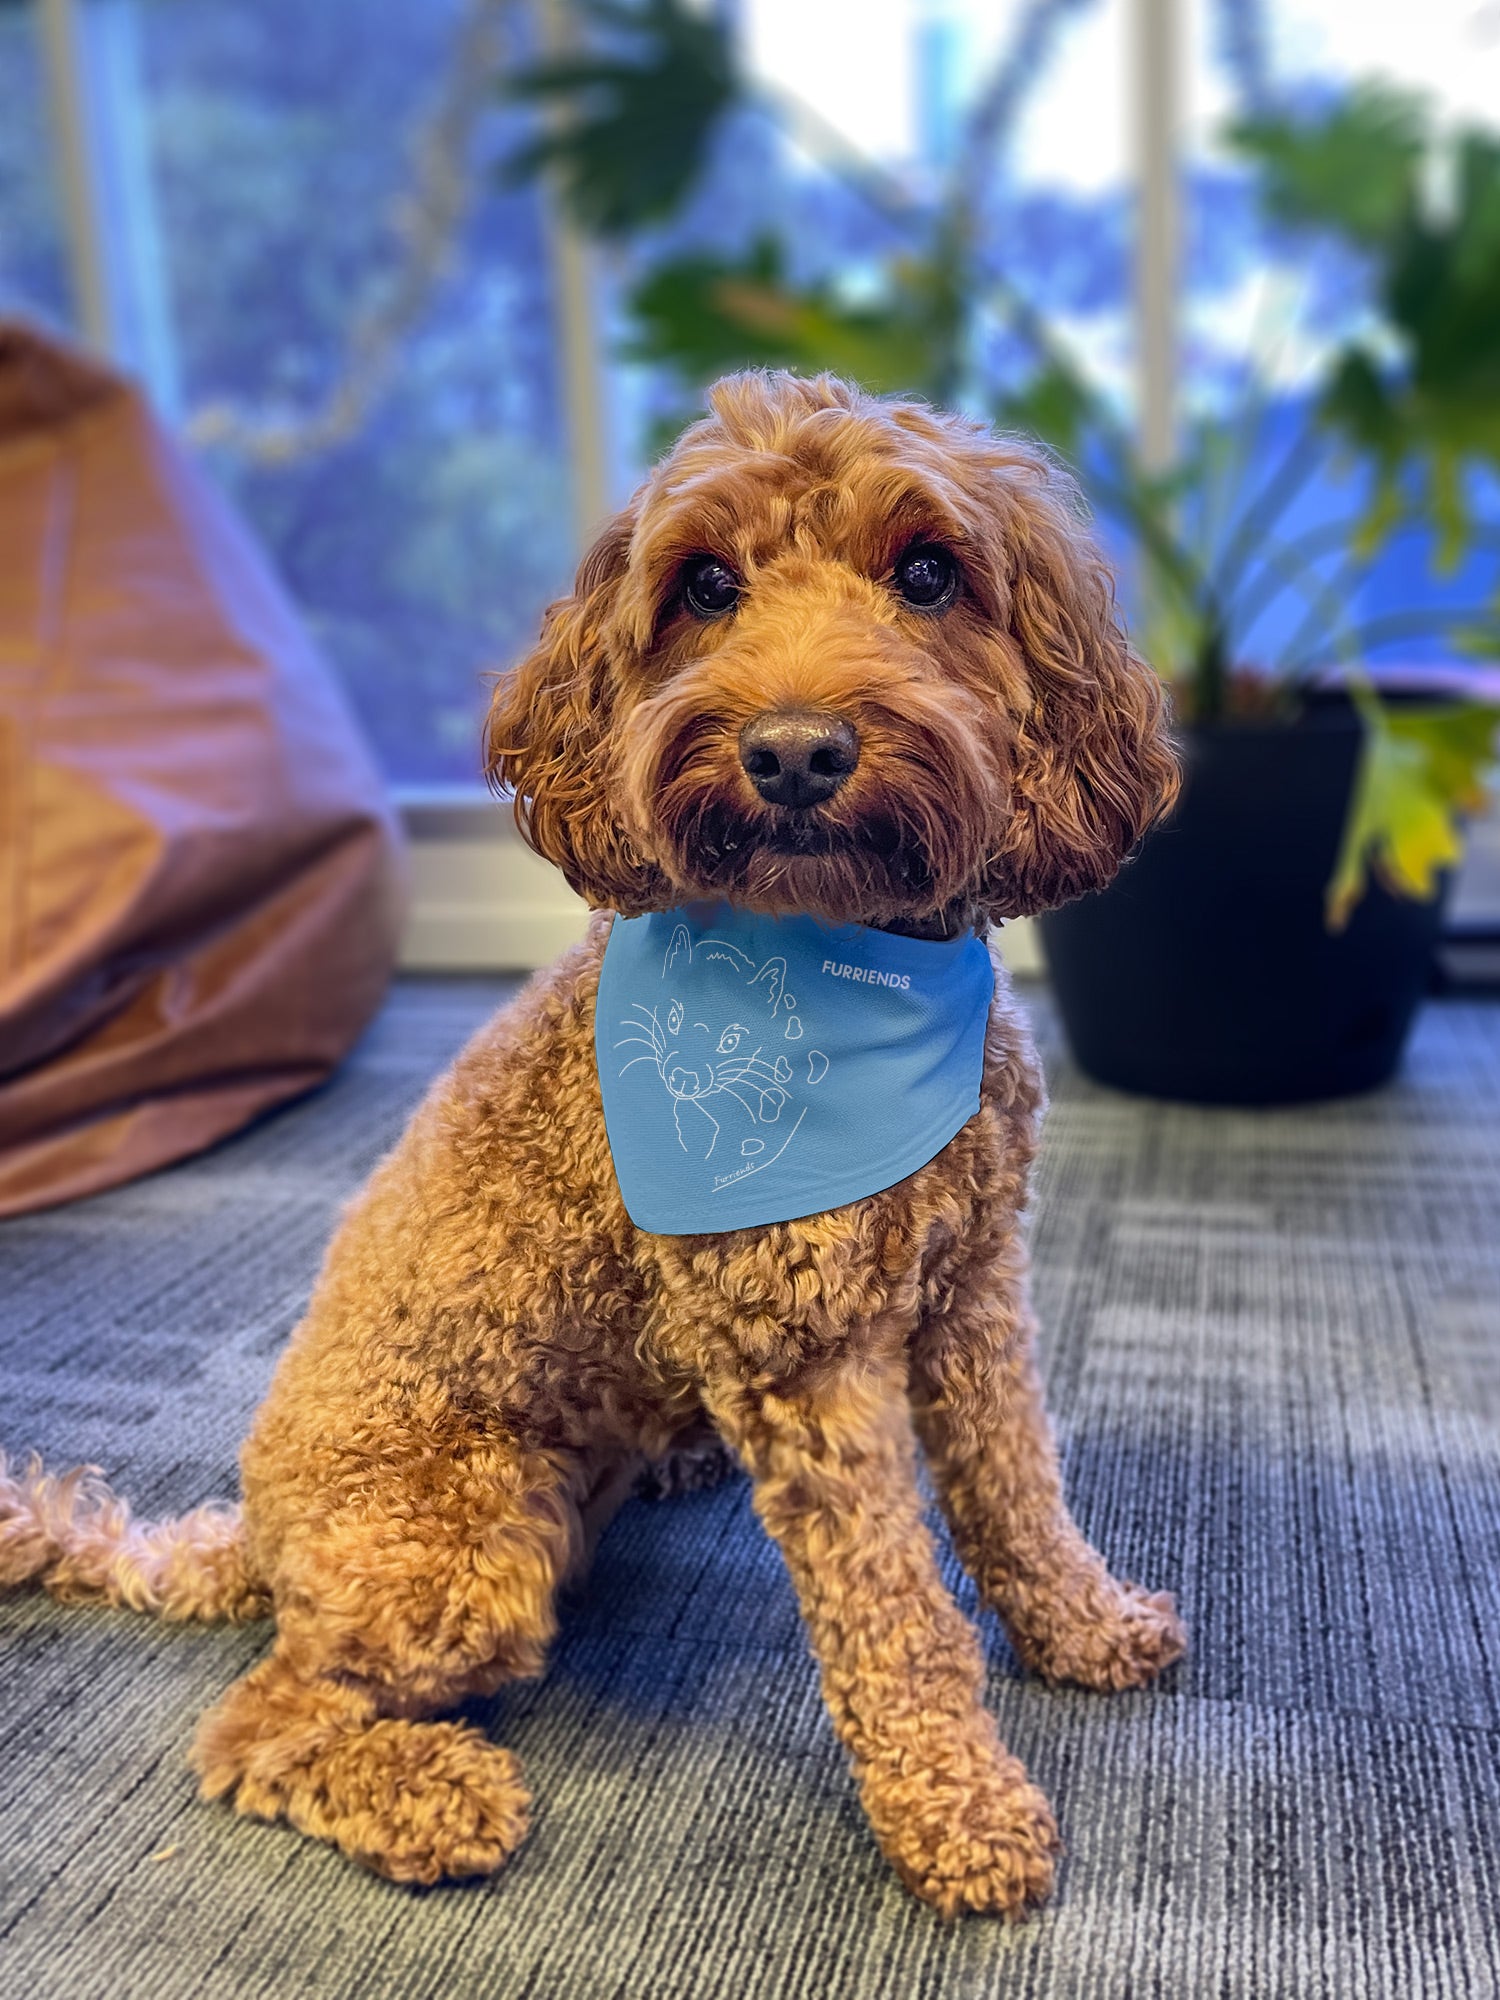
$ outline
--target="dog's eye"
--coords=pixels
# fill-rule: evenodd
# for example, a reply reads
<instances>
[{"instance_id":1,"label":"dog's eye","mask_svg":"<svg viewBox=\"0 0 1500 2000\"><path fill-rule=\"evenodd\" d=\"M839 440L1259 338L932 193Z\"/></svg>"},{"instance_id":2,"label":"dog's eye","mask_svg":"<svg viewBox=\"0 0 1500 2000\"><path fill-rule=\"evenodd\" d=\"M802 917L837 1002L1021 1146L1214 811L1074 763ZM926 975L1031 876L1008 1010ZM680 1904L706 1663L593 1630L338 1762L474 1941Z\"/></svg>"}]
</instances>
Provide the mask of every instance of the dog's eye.
<instances>
[{"instance_id":1,"label":"dog's eye","mask_svg":"<svg viewBox=\"0 0 1500 2000\"><path fill-rule=\"evenodd\" d=\"M717 557L703 556L689 562L682 573L682 589L684 601L693 615L703 620L715 619L732 610L738 601L742 587L741 580L730 566Z\"/></svg>"},{"instance_id":2,"label":"dog's eye","mask_svg":"<svg viewBox=\"0 0 1500 2000\"><path fill-rule=\"evenodd\" d=\"M936 544L920 544L910 548L898 559L893 572L893 582L899 594L909 606L926 611L945 610L957 595L960 577L957 561L946 549Z\"/></svg>"},{"instance_id":3,"label":"dog's eye","mask_svg":"<svg viewBox=\"0 0 1500 2000\"><path fill-rule=\"evenodd\" d=\"M740 1044L744 1031L737 1026L724 1029L717 1046L717 1054L733 1054Z\"/></svg>"}]
</instances>

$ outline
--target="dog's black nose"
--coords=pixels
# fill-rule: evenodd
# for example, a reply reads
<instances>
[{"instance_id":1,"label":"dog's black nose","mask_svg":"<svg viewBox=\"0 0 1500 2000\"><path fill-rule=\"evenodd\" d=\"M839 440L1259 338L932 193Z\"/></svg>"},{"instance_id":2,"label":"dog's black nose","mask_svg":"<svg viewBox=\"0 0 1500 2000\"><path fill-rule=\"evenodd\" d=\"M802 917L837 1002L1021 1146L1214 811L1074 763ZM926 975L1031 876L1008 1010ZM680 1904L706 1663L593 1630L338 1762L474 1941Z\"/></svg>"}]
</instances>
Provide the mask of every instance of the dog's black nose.
<instances>
[{"instance_id":1,"label":"dog's black nose","mask_svg":"<svg viewBox=\"0 0 1500 2000\"><path fill-rule=\"evenodd\" d=\"M768 710L752 718L741 731L738 744L741 763L761 797L772 805L805 809L825 801L837 791L858 764L859 738L851 723L828 714L804 710Z\"/></svg>"}]
</instances>

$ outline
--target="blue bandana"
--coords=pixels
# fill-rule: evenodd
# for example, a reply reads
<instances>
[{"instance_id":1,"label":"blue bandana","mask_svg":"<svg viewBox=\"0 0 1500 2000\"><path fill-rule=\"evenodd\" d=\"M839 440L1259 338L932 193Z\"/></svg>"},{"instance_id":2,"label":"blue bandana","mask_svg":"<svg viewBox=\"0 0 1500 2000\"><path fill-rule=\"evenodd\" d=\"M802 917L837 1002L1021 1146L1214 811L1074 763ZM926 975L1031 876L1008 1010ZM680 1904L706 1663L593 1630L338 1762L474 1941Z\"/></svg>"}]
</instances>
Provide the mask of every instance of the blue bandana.
<instances>
[{"instance_id":1,"label":"blue bandana","mask_svg":"<svg viewBox=\"0 0 1500 2000\"><path fill-rule=\"evenodd\" d=\"M613 921L603 961L596 1005L596 1053L607 1133L626 1210L639 1228L656 1233L689 1235L750 1227L817 1214L884 1190L928 1163L977 1111L994 972L985 943L973 933L948 941L917 941L858 926L833 927L808 917L771 918L719 903Z\"/></svg>"}]
</instances>

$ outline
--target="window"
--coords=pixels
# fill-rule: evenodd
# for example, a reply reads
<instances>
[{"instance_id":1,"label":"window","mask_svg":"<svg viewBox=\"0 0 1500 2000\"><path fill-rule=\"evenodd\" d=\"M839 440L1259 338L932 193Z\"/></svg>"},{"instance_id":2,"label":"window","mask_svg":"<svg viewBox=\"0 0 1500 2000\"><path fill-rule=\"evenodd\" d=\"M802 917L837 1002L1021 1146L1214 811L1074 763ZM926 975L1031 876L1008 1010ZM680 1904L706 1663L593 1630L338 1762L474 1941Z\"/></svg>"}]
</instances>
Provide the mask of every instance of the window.
<instances>
[{"instance_id":1,"label":"window","mask_svg":"<svg viewBox=\"0 0 1500 2000\"><path fill-rule=\"evenodd\" d=\"M0 0L0 103L6 110L0 121L0 311L26 311L60 325L66 323L70 309L60 210L52 175L37 168L49 156L47 103L38 37L31 10L13 0Z\"/></svg>"},{"instance_id":2,"label":"window","mask_svg":"<svg viewBox=\"0 0 1500 2000\"><path fill-rule=\"evenodd\" d=\"M511 136L491 80L536 35L541 5L469 0L72 0L80 21L132 23L94 78L122 145L136 132L155 242L140 254L165 328L158 386L259 531L345 681L392 780L419 786L474 782L484 669L516 656L572 566L575 536L553 240L536 191L506 190L496 169ZM961 113L1005 57L1010 81L986 223L995 256L1128 415L1134 394L1132 16L1143 0L867 0L854 38L843 0L743 0L735 13L754 68L865 152L933 184L950 162ZM1185 170L1177 390L1184 404L1228 408L1253 372L1295 413L1312 355L1359 307L1358 277L1283 254L1255 220L1245 178L1216 136L1227 115L1269 91L1308 94L1375 69L1431 88L1454 115L1495 118L1500 102L1500 0L1433 0L1421 9L1350 10L1342 0L1181 0ZM0 0L0 293L57 320L70 313L59 209L48 153L37 1ZM679 226L686 242L749 242L768 214L790 215L809 265L839 262L851 287L885 240L867 208L771 140L763 120L723 153L711 197ZM650 380L612 369L619 455L640 462L656 402ZM993 370L1020 363L1011 334L995 328Z\"/></svg>"},{"instance_id":3,"label":"window","mask_svg":"<svg viewBox=\"0 0 1500 2000\"><path fill-rule=\"evenodd\" d=\"M91 3L78 8L97 106L133 119L148 162L160 267L134 276L163 297L169 349L155 383L259 532L345 682L391 779L409 784L476 783L484 670L515 656L572 566L568 465L562 439L548 253L537 196L499 190L494 167L502 136L489 73L463 74L478 21L489 24L484 48L498 61L498 20L522 10L447 0L319 0L110 2L100 13L132 15L133 47L111 47L100 66ZM4 100L21 112L0 131L0 276L11 299L61 318L65 295L51 191L37 44L27 11L0 7Z\"/></svg>"}]
</instances>

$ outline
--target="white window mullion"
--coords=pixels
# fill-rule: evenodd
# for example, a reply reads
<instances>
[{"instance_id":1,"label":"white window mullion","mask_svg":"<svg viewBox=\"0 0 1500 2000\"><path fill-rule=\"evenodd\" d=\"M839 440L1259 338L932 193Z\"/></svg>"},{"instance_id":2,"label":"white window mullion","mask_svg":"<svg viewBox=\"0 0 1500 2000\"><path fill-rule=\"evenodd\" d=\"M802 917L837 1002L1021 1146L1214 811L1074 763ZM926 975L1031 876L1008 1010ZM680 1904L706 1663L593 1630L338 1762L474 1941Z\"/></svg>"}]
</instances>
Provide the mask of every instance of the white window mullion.
<instances>
[{"instance_id":1,"label":"white window mullion","mask_svg":"<svg viewBox=\"0 0 1500 2000\"><path fill-rule=\"evenodd\" d=\"M76 318L83 340L143 380L159 408L176 415L179 405L177 364L149 164L134 0L38 0L53 143L61 187Z\"/></svg>"},{"instance_id":2,"label":"white window mullion","mask_svg":"<svg viewBox=\"0 0 1500 2000\"><path fill-rule=\"evenodd\" d=\"M1162 472L1174 461L1177 439L1181 204L1179 187L1182 45L1181 0L1132 0L1131 125L1134 137L1137 208L1134 297L1139 448L1145 469Z\"/></svg>"}]
</instances>

